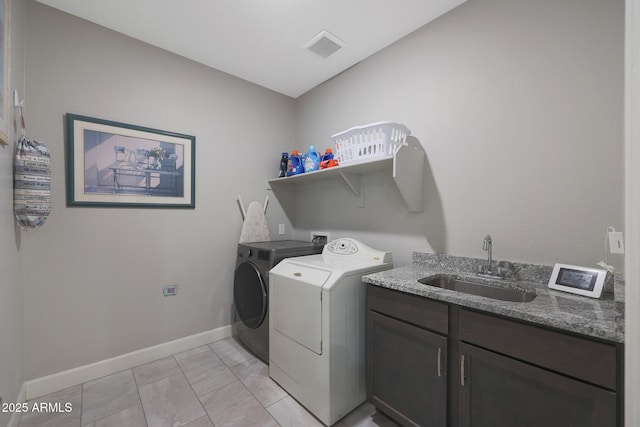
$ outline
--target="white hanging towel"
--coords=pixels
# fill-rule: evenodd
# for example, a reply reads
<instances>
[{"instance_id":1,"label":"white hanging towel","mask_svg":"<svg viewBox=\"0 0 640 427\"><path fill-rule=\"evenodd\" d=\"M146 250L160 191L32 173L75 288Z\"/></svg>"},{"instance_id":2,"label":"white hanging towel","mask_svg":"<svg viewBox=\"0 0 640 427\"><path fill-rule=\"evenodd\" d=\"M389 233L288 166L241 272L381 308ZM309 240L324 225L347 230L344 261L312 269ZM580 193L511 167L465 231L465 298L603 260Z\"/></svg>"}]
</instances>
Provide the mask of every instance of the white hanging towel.
<instances>
[{"instance_id":1,"label":"white hanging towel","mask_svg":"<svg viewBox=\"0 0 640 427\"><path fill-rule=\"evenodd\" d=\"M243 225L239 243L271 241L271 239L269 230L262 206L259 202L254 201L249 204Z\"/></svg>"}]
</instances>

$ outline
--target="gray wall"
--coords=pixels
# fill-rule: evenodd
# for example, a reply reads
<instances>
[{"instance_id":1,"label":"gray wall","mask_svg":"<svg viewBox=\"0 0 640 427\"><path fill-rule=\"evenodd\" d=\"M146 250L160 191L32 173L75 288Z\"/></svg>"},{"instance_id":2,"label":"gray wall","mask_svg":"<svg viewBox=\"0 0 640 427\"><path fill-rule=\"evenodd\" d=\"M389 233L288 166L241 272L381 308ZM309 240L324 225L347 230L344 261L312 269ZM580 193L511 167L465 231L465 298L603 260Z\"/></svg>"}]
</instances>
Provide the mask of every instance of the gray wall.
<instances>
[{"instance_id":1,"label":"gray wall","mask_svg":"<svg viewBox=\"0 0 640 427\"><path fill-rule=\"evenodd\" d=\"M13 123L14 111L12 107L8 111L10 145L0 148L0 236L0 272L2 276L0 280L0 395L7 402L15 402L24 379L24 351L23 266L24 252L22 248L22 232L14 226L13 203L13 177L12 166L15 135ZM24 43L25 15L24 2L16 1L11 4L10 67L10 94L15 88L24 98ZM0 412L0 425L6 425L11 417L10 413Z\"/></svg>"},{"instance_id":2,"label":"gray wall","mask_svg":"<svg viewBox=\"0 0 640 427\"><path fill-rule=\"evenodd\" d=\"M607 226L623 229L623 88L624 2L620 0L562 0L558 1L504 0L471 0L298 99L296 129L297 140L321 147L330 146L329 136L352 126L390 119L406 124L425 149L429 165L425 180L425 213L409 214L388 176L375 175L365 178L365 208L357 208L353 196L338 182L312 185L297 203L296 236L307 237L307 229L328 228L334 235L355 235L372 244L393 250L397 265L409 263L412 250L443 252L462 256L485 257L481 244L486 233L493 236L495 258L549 264L557 262L591 265L605 258L603 242ZM622 269L622 256L613 254L608 261ZM323 202L311 200L320 192Z\"/></svg>"},{"instance_id":3,"label":"gray wall","mask_svg":"<svg viewBox=\"0 0 640 427\"><path fill-rule=\"evenodd\" d=\"M28 0L27 72L26 77L29 99L28 120L30 135L47 143L53 158L53 211L44 228L25 234L25 335L26 379L36 378L230 324L230 315L233 267L242 222L235 198L239 193L247 204L254 199L262 202L267 194L265 180L277 173L281 150L293 145L295 104L291 99ZM65 202L65 158L63 116L68 112L187 134L196 135L196 210L68 208ZM269 204L268 219L275 235L278 223L287 223L276 202ZM177 297L163 298L162 287L169 284L181 285Z\"/></svg>"}]
</instances>

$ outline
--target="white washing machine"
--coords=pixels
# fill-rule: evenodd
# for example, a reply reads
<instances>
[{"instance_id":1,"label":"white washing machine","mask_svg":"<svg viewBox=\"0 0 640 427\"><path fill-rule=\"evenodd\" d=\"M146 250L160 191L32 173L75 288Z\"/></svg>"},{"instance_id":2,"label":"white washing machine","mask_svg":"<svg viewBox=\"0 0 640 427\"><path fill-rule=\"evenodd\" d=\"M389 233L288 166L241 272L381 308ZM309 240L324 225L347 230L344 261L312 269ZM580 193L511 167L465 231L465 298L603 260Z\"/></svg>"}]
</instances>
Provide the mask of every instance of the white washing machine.
<instances>
[{"instance_id":1,"label":"white washing machine","mask_svg":"<svg viewBox=\"0 0 640 427\"><path fill-rule=\"evenodd\" d=\"M366 400L365 369L365 287L360 276L392 268L392 252L377 251L354 239L344 238L333 241L325 246L321 254L286 259L270 270L269 359L269 375L291 395L326 425L332 425Z\"/></svg>"}]
</instances>

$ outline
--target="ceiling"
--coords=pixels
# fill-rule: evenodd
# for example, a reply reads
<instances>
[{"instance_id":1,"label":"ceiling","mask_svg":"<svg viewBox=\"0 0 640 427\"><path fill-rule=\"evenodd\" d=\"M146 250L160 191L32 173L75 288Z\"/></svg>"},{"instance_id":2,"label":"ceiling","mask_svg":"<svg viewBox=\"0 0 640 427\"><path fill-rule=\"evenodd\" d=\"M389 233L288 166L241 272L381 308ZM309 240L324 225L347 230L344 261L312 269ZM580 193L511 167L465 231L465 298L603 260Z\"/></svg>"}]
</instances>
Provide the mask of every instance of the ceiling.
<instances>
[{"instance_id":1,"label":"ceiling","mask_svg":"<svg viewBox=\"0 0 640 427\"><path fill-rule=\"evenodd\" d=\"M464 2L466 0L107 0L36 0L42 3L182 56L294 98L299 96ZM327 30L345 45L327 59L306 50L303 46L322 30Z\"/></svg>"}]
</instances>

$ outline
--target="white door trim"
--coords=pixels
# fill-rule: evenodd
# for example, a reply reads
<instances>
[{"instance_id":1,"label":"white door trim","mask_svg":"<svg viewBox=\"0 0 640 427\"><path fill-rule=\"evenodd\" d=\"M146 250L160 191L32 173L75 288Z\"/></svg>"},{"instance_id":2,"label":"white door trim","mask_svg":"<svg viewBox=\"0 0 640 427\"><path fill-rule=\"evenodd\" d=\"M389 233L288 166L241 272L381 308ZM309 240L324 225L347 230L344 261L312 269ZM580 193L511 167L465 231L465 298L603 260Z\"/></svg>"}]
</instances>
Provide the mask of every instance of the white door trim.
<instances>
[{"instance_id":1,"label":"white door trim","mask_svg":"<svg viewBox=\"0 0 640 427\"><path fill-rule=\"evenodd\" d=\"M625 15L625 160L625 230L627 237L627 242L625 258L626 299L625 314L625 425L630 426L640 425L640 390L640 162L640 0L626 0Z\"/></svg>"}]
</instances>

